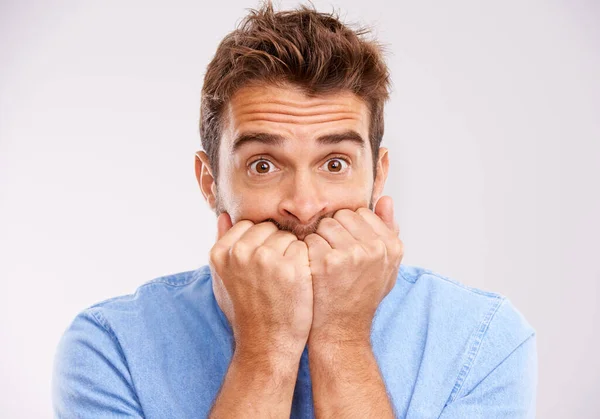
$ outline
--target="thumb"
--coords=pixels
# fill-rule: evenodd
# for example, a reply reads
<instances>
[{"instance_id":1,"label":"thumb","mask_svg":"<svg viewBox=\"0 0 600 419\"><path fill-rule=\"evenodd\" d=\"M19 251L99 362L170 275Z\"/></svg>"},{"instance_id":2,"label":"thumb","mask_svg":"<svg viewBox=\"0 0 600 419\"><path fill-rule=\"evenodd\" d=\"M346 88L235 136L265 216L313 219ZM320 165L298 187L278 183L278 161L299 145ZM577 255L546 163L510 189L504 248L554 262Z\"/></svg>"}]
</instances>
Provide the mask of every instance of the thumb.
<instances>
[{"instance_id":1,"label":"thumb","mask_svg":"<svg viewBox=\"0 0 600 419\"><path fill-rule=\"evenodd\" d=\"M399 228L397 224L394 219L394 214L393 201L390 196L382 196L376 203L374 211L377 216L379 216L389 229L393 231L398 235L399 233Z\"/></svg>"},{"instance_id":2,"label":"thumb","mask_svg":"<svg viewBox=\"0 0 600 419\"><path fill-rule=\"evenodd\" d=\"M217 219L217 237L216 241L219 241L232 227L232 223L230 215L226 212L220 213Z\"/></svg>"}]
</instances>

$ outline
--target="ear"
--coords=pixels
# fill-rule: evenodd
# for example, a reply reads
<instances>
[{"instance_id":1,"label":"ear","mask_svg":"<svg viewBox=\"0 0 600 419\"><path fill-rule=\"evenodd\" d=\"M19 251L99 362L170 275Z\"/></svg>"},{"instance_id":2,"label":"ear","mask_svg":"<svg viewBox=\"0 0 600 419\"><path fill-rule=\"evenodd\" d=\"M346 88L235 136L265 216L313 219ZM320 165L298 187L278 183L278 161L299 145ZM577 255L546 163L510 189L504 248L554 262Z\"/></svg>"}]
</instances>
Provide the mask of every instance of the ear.
<instances>
[{"instance_id":1,"label":"ear","mask_svg":"<svg viewBox=\"0 0 600 419\"><path fill-rule=\"evenodd\" d=\"M216 202L216 183L214 179L207 154L203 151L197 151L195 154L195 171L197 180L202 193L207 202L212 210L215 210Z\"/></svg>"},{"instance_id":2,"label":"ear","mask_svg":"<svg viewBox=\"0 0 600 419\"><path fill-rule=\"evenodd\" d=\"M388 149L384 147L380 147L379 151L379 155L376 167L377 167L377 173L374 182L373 189L372 200L374 206L381 196L382 196L389 169L389 160Z\"/></svg>"}]
</instances>

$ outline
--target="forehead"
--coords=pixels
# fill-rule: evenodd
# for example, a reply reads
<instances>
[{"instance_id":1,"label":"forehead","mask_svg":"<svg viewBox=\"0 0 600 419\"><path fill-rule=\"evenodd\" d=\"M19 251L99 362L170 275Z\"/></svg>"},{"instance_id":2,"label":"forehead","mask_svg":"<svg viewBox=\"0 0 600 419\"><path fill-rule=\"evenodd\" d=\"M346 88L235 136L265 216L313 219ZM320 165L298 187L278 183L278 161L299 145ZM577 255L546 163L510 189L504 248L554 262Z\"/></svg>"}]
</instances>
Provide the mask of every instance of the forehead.
<instances>
[{"instance_id":1,"label":"forehead","mask_svg":"<svg viewBox=\"0 0 600 419\"><path fill-rule=\"evenodd\" d=\"M239 89L232 97L225 110L224 146L232 149L234 139L246 133L262 133L275 134L287 139L300 139L304 144L323 135L353 131L357 132L368 143L369 113L367 105L362 99L350 91L346 91L308 96L300 88L290 85L284 86L250 86Z\"/></svg>"}]
</instances>

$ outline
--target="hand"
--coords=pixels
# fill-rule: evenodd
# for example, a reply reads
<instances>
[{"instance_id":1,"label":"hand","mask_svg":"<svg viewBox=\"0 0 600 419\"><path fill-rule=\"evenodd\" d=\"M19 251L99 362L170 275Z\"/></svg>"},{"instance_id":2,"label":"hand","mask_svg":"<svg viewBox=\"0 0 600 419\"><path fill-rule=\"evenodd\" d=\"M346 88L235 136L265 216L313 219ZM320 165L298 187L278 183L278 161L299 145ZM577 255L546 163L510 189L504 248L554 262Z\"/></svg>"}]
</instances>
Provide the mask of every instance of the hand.
<instances>
[{"instance_id":1,"label":"hand","mask_svg":"<svg viewBox=\"0 0 600 419\"><path fill-rule=\"evenodd\" d=\"M213 290L217 301L232 327L238 356L242 353L250 359L288 360L299 358L307 341L312 321L312 287L307 246L292 233L280 230L271 222L256 224L248 220L243 220L232 226L230 214L224 213L219 216L217 241L210 252L209 263L213 277Z\"/></svg>"},{"instance_id":2,"label":"hand","mask_svg":"<svg viewBox=\"0 0 600 419\"><path fill-rule=\"evenodd\" d=\"M309 347L314 341L319 345L326 343L370 344L370 330L375 311L382 300L393 288L404 251L402 242L399 238L399 231L393 215L393 202L390 196L379 198L374 213L366 207L353 211L346 209L338 210L332 218L325 218L321 220L316 233L303 238L308 247L309 260L312 276L314 300L313 321L309 339Z\"/></svg>"}]
</instances>

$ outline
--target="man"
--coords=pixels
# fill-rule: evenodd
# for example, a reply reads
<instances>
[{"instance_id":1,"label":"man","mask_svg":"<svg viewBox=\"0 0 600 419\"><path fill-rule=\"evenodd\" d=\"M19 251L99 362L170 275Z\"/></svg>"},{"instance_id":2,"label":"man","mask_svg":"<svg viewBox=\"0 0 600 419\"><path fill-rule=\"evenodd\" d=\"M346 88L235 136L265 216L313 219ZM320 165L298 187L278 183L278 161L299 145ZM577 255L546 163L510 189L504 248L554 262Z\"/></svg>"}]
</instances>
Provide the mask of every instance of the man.
<instances>
[{"instance_id":1,"label":"man","mask_svg":"<svg viewBox=\"0 0 600 419\"><path fill-rule=\"evenodd\" d=\"M389 167L388 151L380 146L383 135L383 105L388 96L389 75L378 46L333 17L305 7L289 12L275 12L269 3L248 16L220 45L206 72L202 94L200 130L204 150L196 153L196 174L202 194L217 215L218 235L206 267L149 281L132 295L104 301L82 312L65 333L57 353L54 386L55 413L59 417L138 417L155 418L237 417L508 418L534 417L537 361L534 330L505 297L467 287L425 269L402 265L403 246L394 217L392 198L381 195Z\"/></svg>"}]
</instances>

